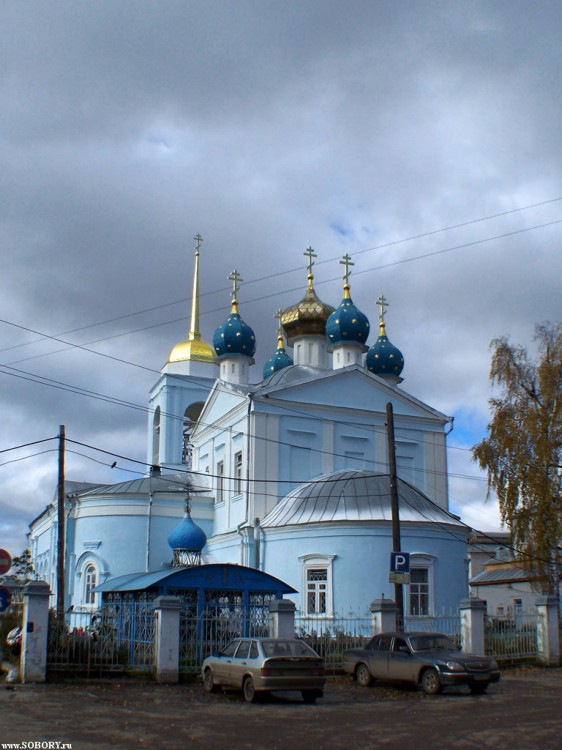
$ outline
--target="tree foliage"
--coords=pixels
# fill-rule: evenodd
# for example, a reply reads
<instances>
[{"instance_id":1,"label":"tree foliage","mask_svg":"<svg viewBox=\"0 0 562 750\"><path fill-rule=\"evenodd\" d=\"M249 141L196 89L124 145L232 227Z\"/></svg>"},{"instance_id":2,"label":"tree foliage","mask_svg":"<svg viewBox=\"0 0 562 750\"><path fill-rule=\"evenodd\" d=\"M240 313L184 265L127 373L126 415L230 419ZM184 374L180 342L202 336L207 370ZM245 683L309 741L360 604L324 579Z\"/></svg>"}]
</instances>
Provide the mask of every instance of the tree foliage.
<instances>
[{"instance_id":1,"label":"tree foliage","mask_svg":"<svg viewBox=\"0 0 562 750\"><path fill-rule=\"evenodd\" d=\"M29 549L26 549L21 555L13 557L11 569L8 575L4 576L4 580L16 581L20 582L28 580L34 576L34 568L32 562L31 553Z\"/></svg>"},{"instance_id":2,"label":"tree foliage","mask_svg":"<svg viewBox=\"0 0 562 750\"><path fill-rule=\"evenodd\" d=\"M491 384L499 387L500 395L490 400L492 418L488 428L488 436L473 448L473 457L488 474L488 494L493 489L497 494L502 521L511 529L514 546L525 565L533 574L535 588L545 593L557 593L562 532L561 484L562 478L562 323L536 325L535 337L538 347L537 361L531 360L523 347L511 345L506 337L494 340L491 345L493 352L490 371Z\"/></svg>"}]
</instances>

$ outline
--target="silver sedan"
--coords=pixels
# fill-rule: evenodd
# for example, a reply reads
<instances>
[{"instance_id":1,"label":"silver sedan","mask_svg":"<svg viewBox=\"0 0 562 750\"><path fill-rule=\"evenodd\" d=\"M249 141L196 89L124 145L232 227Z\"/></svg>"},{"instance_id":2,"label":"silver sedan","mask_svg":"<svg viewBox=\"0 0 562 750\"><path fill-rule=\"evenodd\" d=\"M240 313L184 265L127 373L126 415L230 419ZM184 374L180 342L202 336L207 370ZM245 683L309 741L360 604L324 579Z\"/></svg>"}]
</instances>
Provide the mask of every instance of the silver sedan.
<instances>
[{"instance_id":1,"label":"silver sedan","mask_svg":"<svg viewBox=\"0 0 562 750\"><path fill-rule=\"evenodd\" d=\"M221 652L206 658L202 665L203 687L208 692L213 692L224 687L242 690L244 699L249 702L254 702L259 696L271 691L301 691L304 702L311 703L322 696L325 683L325 669L321 658L305 642L295 639L249 638L237 638L230 642Z\"/></svg>"}]
</instances>

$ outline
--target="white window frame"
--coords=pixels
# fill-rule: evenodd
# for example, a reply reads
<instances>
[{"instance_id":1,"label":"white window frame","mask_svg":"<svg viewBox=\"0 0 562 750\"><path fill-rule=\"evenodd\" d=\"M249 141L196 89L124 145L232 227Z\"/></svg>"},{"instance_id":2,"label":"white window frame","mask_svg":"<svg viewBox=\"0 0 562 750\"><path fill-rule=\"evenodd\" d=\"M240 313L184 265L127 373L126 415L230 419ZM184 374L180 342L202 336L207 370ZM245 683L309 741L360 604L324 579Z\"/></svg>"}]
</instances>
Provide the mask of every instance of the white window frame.
<instances>
[{"instance_id":1,"label":"white window frame","mask_svg":"<svg viewBox=\"0 0 562 750\"><path fill-rule=\"evenodd\" d=\"M233 475L234 479L233 484L233 494L238 495L242 493L243 469L243 451L241 450L234 453L233 462L234 470Z\"/></svg>"},{"instance_id":2,"label":"white window frame","mask_svg":"<svg viewBox=\"0 0 562 750\"><path fill-rule=\"evenodd\" d=\"M407 616L426 617L434 616L434 568L435 556L425 553L410 553L410 574L414 570L418 570L422 569L427 571L427 578L428 612L421 615L413 615L411 611L412 601L411 589L412 584L405 587L406 591L406 610Z\"/></svg>"},{"instance_id":3,"label":"white window frame","mask_svg":"<svg viewBox=\"0 0 562 750\"><path fill-rule=\"evenodd\" d=\"M219 504L224 502L224 459L221 459L216 462L216 487L215 504Z\"/></svg>"},{"instance_id":4,"label":"white window frame","mask_svg":"<svg viewBox=\"0 0 562 750\"><path fill-rule=\"evenodd\" d=\"M303 615L320 619L333 617L333 561L337 555L331 555L315 553L301 556L298 558L301 564L301 610ZM308 574L310 570L315 570L322 569L326 571L326 580L325 595L326 599L325 612L310 612L308 606Z\"/></svg>"},{"instance_id":5,"label":"white window frame","mask_svg":"<svg viewBox=\"0 0 562 750\"><path fill-rule=\"evenodd\" d=\"M83 572L83 599L85 607L95 607L98 599L98 594L92 593L92 589L99 585L99 572L96 565L92 561L88 561L84 567Z\"/></svg>"}]
</instances>

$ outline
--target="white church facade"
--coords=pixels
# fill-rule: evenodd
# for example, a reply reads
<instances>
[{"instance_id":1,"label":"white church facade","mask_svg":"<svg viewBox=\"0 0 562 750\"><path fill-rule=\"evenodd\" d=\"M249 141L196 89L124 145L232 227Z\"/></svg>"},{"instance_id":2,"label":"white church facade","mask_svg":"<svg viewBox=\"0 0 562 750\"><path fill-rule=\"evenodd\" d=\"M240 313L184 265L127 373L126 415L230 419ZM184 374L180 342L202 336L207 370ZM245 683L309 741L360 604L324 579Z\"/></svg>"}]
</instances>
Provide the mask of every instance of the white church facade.
<instances>
[{"instance_id":1,"label":"white church facade","mask_svg":"<svg viewBox=\"0 0 562 750\"><path fill-rule=\"evenodd\" d=\"M373 599L394 597L394 584L389 582L389 559L393 544L386 405L393 408L402 551L410 553L411 581L405 588L405 612L414 615L432 615L455 609L468 592L467 529L448 509L446 439L453 420L402 390L403 356L386 336L385 299L380 297L379 338L368 348L369 322L351 301L348 255L341 261L345 268L342 302L336 309L317 298L313 282L313 250L307 249L308 277L303 299L279 313L278 346L257 383L250 382L256 343L252 327L241 318L238 308L239 275L232 273L233 290L230 315L214 334L212 346L202 340L199 325L200 241L197 237L190 330L186 341L178 343L172 350L149 397L148 462L153 468L145 478L110 486L74 484L67 493L67 606L86 609L100 604L96 586L133 573L157 571L168 565L189 562L183 555L196 545L204 563L230 563L258 569L284 581L298 593L291 597L302 614L322 618L349 612L364 613ZM55 589L56 520L53 506L31 523L30 544L36 570ZM203 535L177 533L186 506L186 484L190 485L187 518Z\"/></svg>"}]
</instances>

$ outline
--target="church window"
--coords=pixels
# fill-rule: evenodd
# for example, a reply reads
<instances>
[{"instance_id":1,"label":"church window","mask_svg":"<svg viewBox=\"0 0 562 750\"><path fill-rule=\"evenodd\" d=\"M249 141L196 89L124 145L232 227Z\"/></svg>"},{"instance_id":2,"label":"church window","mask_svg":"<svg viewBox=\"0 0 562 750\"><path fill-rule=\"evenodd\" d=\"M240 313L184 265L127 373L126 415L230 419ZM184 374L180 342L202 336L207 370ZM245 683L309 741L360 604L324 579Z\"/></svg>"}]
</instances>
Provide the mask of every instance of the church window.
<instances>
[{"instance_id":1,"label":"church window","mask_svg":"<svg viewBox=\"0 0 562 750\"><path fill-rule=\"evenodd\" d=\"M409 588L410 594L410 615L417 616L430 615L429 602L429 572L428 568L412 568L410 575L410 584Z\"/></svg>"},{"instance_id":2,"label":"church window","mask_svg":"<svg viewBox=\"0 0 562 750\"><path fill-rule=\"evenodd\" d=\"M328 574L326 568L309 568L307 571L307 614L327 614L327 588Z\"/></svg>"},{"instance_id":3,"label":"church window","mask_svg":"<svg viewBox=\"0 0 562 750\"><path fill-rule=\"evenodd\" d=\"M182 458L182 464L186 465L188 468L192 468L193 450L192 440L191 440L193 432L204 405L204 402L197 402L192 404L185 410L183 422Z\"/></svg>"},{"instance_id":4,"label":"church window","mask_svg":"<svg viewBox=\"0 0 562 750\"><path fill-rule=\"evenodd\" d=\"M153 419L152 442L152 462L154 465L158 465L160 460L160 413L160 407L157 407L155 411Z\"/></svg>"},{"instance_id":5,"label":"church window","mask_svg":"<svg viewBox=\"0 0 562 750\"><path fill-rule=\"evenodd\" d=\"M303 593L302 608L303 614L307 616L315 616L328 617L333 614L333 587L332 564L335 555L313 554L298 557L302 565L302 589Z\"/></svg>"},{"instance_id":6,"label":"church window","mask_svg":"<svg viewBox=\"0 0 562 750\"><path fill-rule=\"evenodd\" d=\"M97 572L95 567L93 564L89 564L84 571L84 603L87 605L94 605L96 602L96 595L93 591L97 584Z\"/></svg>"},{"instance_id":7,"label":"church window","mask_svg":"<svg viewBox=\"0 0 562 750\"><path fill-rule=\"evenodd\" d=\"M242 452L240 451L235 453L234 458L234 494L240 494L242 491Z\"/></svg>"},{"instance_id":8,"label":"church window","mask_svg":"<svg viewBox=\"0 0 562 750\"><path fill-rule=\"evenodd\" d=\"M215 502L220 503L224 501L224 460L219 460L216 465L216 495Z\"/></svg>"}]
</instances>

